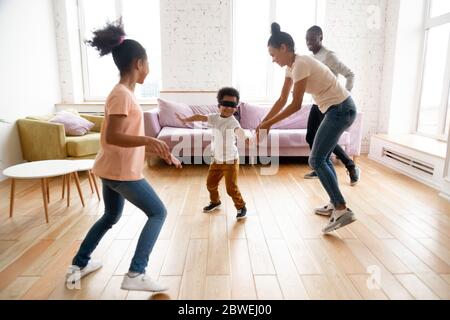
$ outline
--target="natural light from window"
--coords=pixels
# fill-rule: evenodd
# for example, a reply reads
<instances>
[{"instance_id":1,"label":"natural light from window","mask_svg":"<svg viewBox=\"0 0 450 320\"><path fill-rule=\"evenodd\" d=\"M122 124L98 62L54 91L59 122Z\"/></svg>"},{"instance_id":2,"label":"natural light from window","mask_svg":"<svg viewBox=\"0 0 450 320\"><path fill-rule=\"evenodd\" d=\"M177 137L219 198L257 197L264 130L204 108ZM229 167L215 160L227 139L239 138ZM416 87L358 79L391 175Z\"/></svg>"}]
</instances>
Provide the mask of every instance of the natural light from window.
<instances>
[{"instance_id":1,"label":"natural light from window","mask_svg":"<svg viewBox=\"0 0 450 320\"><path fill-rule=\"evenodd\" d=\"M432 29L428 32L428 39L426 49L426 55L423 79L422 88L421 106L420 111L418 131L426 134L433 135L439 134L438 130L439 126L441 108L441 101L443 92L449 84L444 84L445 74L445 67L447 60L448 41L450 29L450 24L446 24Z\"/></svg>"},{"instance_id":2,"label":"natural light from window","mask_svg":"<svg viewBox=\"0 0 450 320\"><path fill-rule=\"evenodd\" d=\"M449 102L450 86L450 1L432 0L429 2L430 6L429 16L426 20L424 29L425 37L423 72L421 84L420 101L417 122L417 133L427 136L442 140L448 140L450 120Z\"/></svg>"},{"instance_id":3,"label":"natural light from window","mask_svg":"<svg viewBox=\"0 0 450 320\"><path fill-rule=\"evenodd\" d=\"M290 33L296 44L296 53L301 54L311 54L307 49L305 42L305 36L307 29L313 25L321 23L325 9L322 0L305 0L301 1L283 0L248 0L244 1L237 0L233 2L233 44L234 48L233 71L233 83L241 91L241 95L249 100L268 102L273 102L279 97L285 76L285 69L273 64L267 48L267 42L270 36L270 25L274 20L280 24L282 31ZM259 14L254 14L257 6ZM310 101L310 97L305 97L305 101Z\"/></svg>"},{"instance_id":4,"label":"natural light from window","mask_svg":"<svg viewBox=\"0 0 450 320\"><path fill-rule=\"evenodd\" d=\"M441 15L446 14L450 12L450 1L448 0L433 0L431 1L430 10L430 16L431 18L436 17Z\"/></svg>"},{"instance_id":5,"label":"natural light from window","mask_svg":"<svg viewBox=\"0 0 450 320\"><path fill-rule=\"evenodd\" d=\"M159 0L101 0L91 1L79 0L81 30L83 30L82 39L91 39L93 30L103 27L107 21L113 21L122 16L127 38L137 40L146 48L149 61L150 72L143 85L136 85L136 97L141 100L148 100L156 98L159 94L161 87L161 49ZM82 43L84 91L86 101L101 101L105 99L113 87L119 81L119 72L115 66L111 55L100 58L96 50Z\"/></svg>"}]
</instances>

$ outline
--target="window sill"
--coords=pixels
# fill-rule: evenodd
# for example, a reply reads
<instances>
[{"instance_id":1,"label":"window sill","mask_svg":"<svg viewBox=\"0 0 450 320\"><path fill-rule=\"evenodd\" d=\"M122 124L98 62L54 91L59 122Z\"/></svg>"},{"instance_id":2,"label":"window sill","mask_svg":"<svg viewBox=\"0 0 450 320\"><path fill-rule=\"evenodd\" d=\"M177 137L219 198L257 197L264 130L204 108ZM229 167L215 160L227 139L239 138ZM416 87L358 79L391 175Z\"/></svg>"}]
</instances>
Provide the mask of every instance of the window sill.
<instances>
[{"instance_id":1,"label":"window sill","mask_svg":"<svg viewBox=\"0 0 450 320\"><path fill-rule=\"evenodd\" d=\"M376 134L377 137L395 144L417 151L430 155L444 159L446 158L447 148L447 143L433 138L425 137L420 135L414 134Z\"/></svg>"}]
</instances>

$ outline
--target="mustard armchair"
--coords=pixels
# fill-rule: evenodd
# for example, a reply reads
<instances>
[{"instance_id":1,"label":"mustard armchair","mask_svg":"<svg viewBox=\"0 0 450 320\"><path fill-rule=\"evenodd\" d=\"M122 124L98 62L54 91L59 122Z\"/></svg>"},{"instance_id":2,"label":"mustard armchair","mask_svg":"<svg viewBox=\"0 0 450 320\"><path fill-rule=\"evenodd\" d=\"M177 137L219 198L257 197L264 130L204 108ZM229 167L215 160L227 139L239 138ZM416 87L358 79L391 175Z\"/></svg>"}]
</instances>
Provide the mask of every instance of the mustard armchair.
<instances>
[{"instance_id":1,"label":"mustard armchair","mask_svg":"<svg viewBox=\"0 0 450 320\"><path fill-rule=\"evenodd\" d=\"M83 136L70 137L65 135L64 125L60 124L49 122L49 118L41 117L28 117L24 119L19 119L17 122L21 143L23 158L28 161L35 161L57 159L84 159L95 158L100 146L100 132L104 117L83 114L79 114L84 118L94 123L94 128L87 134Z\"/></svg>"}]
</instances>

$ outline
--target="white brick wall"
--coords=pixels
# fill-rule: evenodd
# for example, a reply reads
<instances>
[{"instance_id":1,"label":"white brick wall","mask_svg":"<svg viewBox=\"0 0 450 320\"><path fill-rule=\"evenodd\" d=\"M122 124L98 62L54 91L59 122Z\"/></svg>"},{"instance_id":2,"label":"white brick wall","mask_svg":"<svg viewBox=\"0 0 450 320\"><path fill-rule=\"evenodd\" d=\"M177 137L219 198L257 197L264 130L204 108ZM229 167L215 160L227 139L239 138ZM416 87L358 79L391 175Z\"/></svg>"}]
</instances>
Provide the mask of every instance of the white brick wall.
<instances>
[{"instance_id":1,"label":"white brick wall","mask_svg":"<svg viewBox=\"0 0 450 320\"><path fill-rule=\"evenodd\" d=\"M218 87L230 83L232 57L229 42L231 30L230 7L230 0L198 0L186 2L182 0L162 0L161 4L163 44L163 82L166 89L214 90ZM364 112L363 152L368 152L370 135L377 132L383 71L384 55L385 20L387 4L387 0L327 0L326 21L324 28L326 45L331 49L336 51L343 61L351 67L356 74L356 82L353 95L359 109Z\"/></svg>"},{"instance_id":2,"label":"white brick wall","mask_svg":"<svg viewBox=\"0 0 450 320\"><path fill-rule=\"evenodd\" d=\"M353 96L358 107L364 114L363 152L368 152L370 135L380 130L385 130L386 118L389 114L381 105L386 106L389 98L389 88L393 87L389 80L389 65L393 60L385 59L385 46L388 53L394 50L395 33L389 32L395 29L396 12L399 0L386 0L326 0L326 16L324 28L326 46L337 52L342 61L349 65L356 74L356 79ZM163 90L180 90L213 91L222 86L232 84L232 19L231 0L161 0L162 66ZM64 67L60 73L63 83L63 96L65 100L73 99L74 94L66 84L70 82L70 70L66 74L67 66L64 59L67 55L60 52L60 61ZM384 63L388 67L383 74ZM383 77L388 80L383 84Z\"/></svg>"},{"instance_id":3,"label":"white brick wall","mask_svg":"<svg viewBox=\"0 0 450 320\"><path fill-rule=\"evenodd\" d=\"M62 102L71 102L75 101L74 96L74 91L73 89L75 84L73 83L71 74L70 61L71 53L67 39L68 38L67 19L65 12L66 12L66 1L53 1L54 13L55 18L56 36L58 59L59 71L60 79L60 88L62 95Z\"/></svg>"},{"instance_id":4,"label":"white brick wall","mask_svg":"<svg viewBox=\"0 0 450 320\"><path fill-rule=\"evenodd\" d=\"M352 94L358 109L364 112L362 152L367 154L369 147L370 135L377 132L384 57L385 18L386 10L386 0L328 0L327 5L324 29L324 44L330 49L336 52L342 61L352 69L356 76L355 85Z\"/></svg>"},{"instance_id":5,"label":"white brick wall","mask_svg":"<svg viewBox=\"0 0 450 320\"><path fill-rule=\"evenodd\" d=\"M395 55L398 23L400 7L400 0L390 0L387 4L386 12L385 33L385 50L383 66L382 86L380 96L378 124L378 133L388 133L389 125L390 107L392 95L393 81L393 75L395 59Z\"/></svg>"},{"instance_id":6,"label":"white brick wall","mask_svg":"<svg viewBox=\"0 0 450 320\"><path fill-rule=\"evenodd\" d=\"M231 15L231 0L161 0L162 63L163 89L167 90L174 89L178 90L182 89L197 90L215 90L219 87L231 84L232 54L231 36L232 32Z\"/></svg>"},{"instance_id":7,"label":"white brick wall","mask_svg":"<svg viewBox=\"0 0 450 320\"><path fill-rule=\"evenodd\" d=\"M78 103L84 101L80 52L79 43L77 4L77 0L53 0L54 15L55 23L55 31L57 47L61 95L62 103Z\"/></svg>"}]
</instances>

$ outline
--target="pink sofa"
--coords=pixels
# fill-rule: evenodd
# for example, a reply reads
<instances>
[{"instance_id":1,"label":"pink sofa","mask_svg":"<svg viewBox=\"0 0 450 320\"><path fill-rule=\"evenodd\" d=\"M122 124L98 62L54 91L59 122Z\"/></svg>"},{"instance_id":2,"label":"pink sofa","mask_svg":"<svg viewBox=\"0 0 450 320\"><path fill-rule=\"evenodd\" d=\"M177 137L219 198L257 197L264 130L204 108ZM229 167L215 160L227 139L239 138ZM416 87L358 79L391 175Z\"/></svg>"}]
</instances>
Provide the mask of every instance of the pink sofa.
<instances>
[{"instance_id":1,"label":"pink sofa","mask_svg":"<svg viewBox=\"0 0 450 320\"><path fill-rule=\"evenodd\" d=\"M207 114L217 112L217 105L195 106L177 103L159 99L157 108L144 112L145 132L147 136L156 137L166 142L174 154L178 156L188 157L192 156L196 157L207 156L211 139L211 130L206 128L206 123L196 123L185 126L176 119L175 112L188 116L196 113ZM300 111L276 125L271 130L268 139L256 148L250 148L242 143L238 143L240 156L265 156L269 155L290 156L309 156L310 149L306 141L306 126L311 105L304 105ZM242 102L235 115L244 130L254 130L271 108L268 106L262 106L254 105ZM351 157L360 155L362 134L362 115L359 111L355 122L340 138L339 143Z\"/></svg>"}]
</instances>

